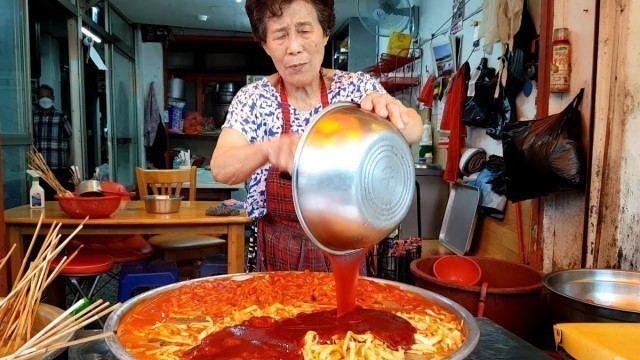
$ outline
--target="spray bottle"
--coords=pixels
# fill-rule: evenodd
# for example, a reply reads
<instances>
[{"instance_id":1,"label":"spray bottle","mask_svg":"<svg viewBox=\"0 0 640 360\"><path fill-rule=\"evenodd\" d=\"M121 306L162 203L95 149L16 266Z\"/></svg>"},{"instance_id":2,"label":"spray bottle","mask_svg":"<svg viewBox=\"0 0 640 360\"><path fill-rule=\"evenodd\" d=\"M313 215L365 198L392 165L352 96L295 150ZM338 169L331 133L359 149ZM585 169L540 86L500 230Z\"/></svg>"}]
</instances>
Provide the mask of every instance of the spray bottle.
<instances>
[{"instance_id":1,"label":"spray bottle","mask_svg":"<svg viewBox=\"0 0 640 360\"><path fill-rule=\"evenodd\" d=\"M31 177L32 185L30 189L30 208L45 208L45 196L44 189L40 186L39 181L40 175L38 171L32 170L27 170L27 172Z\"/></svg>"},{"instance_id":2,"label":"spray bottle","mask_svg":"<svg viewBox=\"0 0 640 360\"><path fill-rule=\"evenodd\" d=\"M433 163L433 149L432 130L430 121L426 121L424 125L424 131L421 140L419 144L419 163L425 163L429 164Z\"/></svg>"}]
</instances>

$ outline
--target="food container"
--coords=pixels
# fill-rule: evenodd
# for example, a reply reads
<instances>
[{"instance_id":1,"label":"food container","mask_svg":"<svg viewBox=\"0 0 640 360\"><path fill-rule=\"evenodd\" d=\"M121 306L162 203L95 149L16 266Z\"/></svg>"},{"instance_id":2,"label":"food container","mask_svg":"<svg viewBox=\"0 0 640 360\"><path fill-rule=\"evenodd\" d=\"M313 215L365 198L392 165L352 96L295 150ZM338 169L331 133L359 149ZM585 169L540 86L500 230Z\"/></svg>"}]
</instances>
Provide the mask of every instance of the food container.
<instances>
[{"instance_id":1,"label":"food container","mask_svg":"<svg viewBox=\"0 0 640 360\"><path fill-rule=\"evenodd\" d=\"M79 183L77 187L77 195L80 197L100 197L104 196L100 181L96 180L86 180Z\"/></svg>"},{"instance_id":2,"label":"food container","mask_svg":"<svg viewBox=\"0 0 640 360\"><path fill-rule=\"evenodd\" d=\"M415 173L412 153L405 139L390 121L350 103L337 103L325 108L314 118L301 138L295 153L293 168L293 198L298 219L306 233L317 246L330 253L346 253L376 244L395 230L406 215L412 202L415 186Z\"/></svg>"},{"instance_id":3,"label":"food container","mask_svg":"<svg viewBox=\"0 0 640 360\"><path fill-rule=\"evenodd\" d=\"M436 305L455 315L459 319L463 321L463 329L466 340L458 350L446 358L453 360L464 359L473 351L479 340L479 330L475 318L466 310L459 305L448 299L437 294L413 286L380 279L368 278L370 280L382 283L394 285L408 292L419 294ZM133 298L124 303L119 309L109 315L104 327L105 331L110 331L117 332L121 319L124 319L129 311L133 309L137 304L145 302L165 292L200 281L210 281L212 278L200 278L169 285L151 290ZM136 359L130 354L129 354L116 336L106 338L107 345L116 358L122 360L132 360ZM241 281L260 274L259 272L252 274L232 274L219 276L215 278L221 280L232 279Z\"/></svg>"},{"instance_id":4,"label":"food container","mask_svg":"<svg viewBox=\"0 0 640 360\"><path fill-rule=\"evenodd\" d=\"M457 284L471 286L475 285L480 281L482 274L480 266L473 260L467 257L455 255L447 255L436 260L433 266L433 273L439 280Z\"/></svg>"},{"instance_id":5,"label":"food container","mask_svg":"<svg viewBox=\"0 0 640 360\"><path fill-rule=\"evenodd\" d=\"M127 203L131 200L131 198L136 196L136 192L128 192L125 187L121 184L114 182L106 181L102 181L101 185L104 195L119 195L121 198L119 209L125 208Z\"/></svg>"},{"instance_id":6,"label":"food container","mask_svg":"<svg viewBox=\"0 0 640 360\"><path fill-rule=\"evenodd\" d=\"M61 309L47 304L40 303L38 308L33 326L34 328L32 333L35 334L43 329L60 316L65 312ZM65 351L65 348L60 349L52 350L44 354L41 358L41 360L52 360ZM69 334L63 338L59 339L60 342L69 341L73 339L75 335L75 331ZM0 301L4 298L0 297Z\"/></svg>"},{"instance_id":7,"label":"food container","mask_svg":"<svg viewBox=\"0 0 640 360\"><path fill-rule=\"evenodd\" d=\"M543 317L542 294L542 275L535 269L515 262L483 257L467 257L479 265L482 273L480 281L475 285L463 285L442 280L436 277L433 271L433 264L443 256L428 256L412 262L410 267L417 286L437 293L456 302L477 316L481 315L490 319L511 332L531 343L536 343L544 331L542 321ZM480 315L481 304L485 304ZM487 284L483 295L483 286ZM549 335L552 330L547 329Z\"/></svg>"},{"instance_id":8,"label":"food container","mask_svg":"<svg viewBox=\"0 0 640 360\"><path fill-rule=\"evenodd\" d=\"M61 209L68 215L73 218L77 218L82 219L87 217L92 218L103 218L109 216L118 210L121 202L121 195L114 195L99 197L78 197L74 196L70 197L63 197L56 195L54 197L57 199Z\"/></svg>"},{"instance_id":9,"label":"food container","mask_svg":"<svg viewBox=\"0 0 640 360\"><path fill-rule=\"evenodd\" d=\"M543 284L549 291L549 298L553 323L574 322L640 322L640 272L605 269L575 269L559 271L547 274L543 278Z\"/></svg>"},{"instance_id":10,"label":"food container","mask_svg":"<svg viewBox=\"0 0 640 360\"><path fill-rule=\"evenodd\" d=\"M166 214L179 212L183 196L169 195L150 195L142 197L144 202L146 211L149 213Z\"/></svg>"}]
</instances>

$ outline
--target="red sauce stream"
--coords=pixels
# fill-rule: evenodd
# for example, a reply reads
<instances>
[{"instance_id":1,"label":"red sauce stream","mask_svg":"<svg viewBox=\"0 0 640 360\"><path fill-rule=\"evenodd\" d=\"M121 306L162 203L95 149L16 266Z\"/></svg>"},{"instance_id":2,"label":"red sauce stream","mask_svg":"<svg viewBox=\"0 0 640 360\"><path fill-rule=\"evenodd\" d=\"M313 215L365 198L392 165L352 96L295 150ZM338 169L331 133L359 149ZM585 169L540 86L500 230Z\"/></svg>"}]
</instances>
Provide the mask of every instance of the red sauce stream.
<instances>
[{"instance_id":1,"label":"red sauce stream","mask_svg":"<svg viewBox=\"0 0 640 360\"><path fill-rule=\"evenodd\" d=\"M357 334L363 334L370 332L393 349L409 349L414 342L415 328L406 320L392 313L380 310L356 308L355 310L339 317L335 310L299 314L298 316L278 321L270 317L260 317L252 318L239 325L226 328L208 336L197 346L187 352L184 357L191 360L224 359L278 359L287 360L300 359L304 336L309 330L316 331L321 341L328 341L335 335L343 337L349 330Z\"/></svg>"},{"instance_id":2,"label":"red sauce stream","mask_svg":"<svg viewBox=\"0 0 640 360\"><path fill-rule=\"evenodd\" d=\"M366 251L361 250L352 254L342 255L327 254L330 259L336 284L336 292L338 316L341 316L356 309L356 292L359 268L366 255Z\"/></svg>"}]
</instances>

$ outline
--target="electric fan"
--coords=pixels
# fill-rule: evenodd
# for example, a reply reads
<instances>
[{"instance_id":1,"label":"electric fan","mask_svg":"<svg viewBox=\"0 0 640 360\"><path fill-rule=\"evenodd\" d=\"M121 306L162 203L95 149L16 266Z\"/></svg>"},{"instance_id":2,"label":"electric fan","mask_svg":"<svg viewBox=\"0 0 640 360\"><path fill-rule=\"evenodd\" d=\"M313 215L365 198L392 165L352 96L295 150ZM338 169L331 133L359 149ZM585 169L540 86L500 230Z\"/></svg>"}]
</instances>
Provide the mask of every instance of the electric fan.
<instances>
[{"instance_id":1,"label":"electric fan","mask_svg":"<svg viewBox=\"0 0 640 360\"><path fill-rule=\"evenodd\" d=\"M367 30L376 35L385 37L389 37L392 32L403 32L408 29L413 34L417 35L417 21L414 20L417 15L417 6L412 6L411 0L358 0L357 8L359 19Z\"/></svg>"}]
</instances>

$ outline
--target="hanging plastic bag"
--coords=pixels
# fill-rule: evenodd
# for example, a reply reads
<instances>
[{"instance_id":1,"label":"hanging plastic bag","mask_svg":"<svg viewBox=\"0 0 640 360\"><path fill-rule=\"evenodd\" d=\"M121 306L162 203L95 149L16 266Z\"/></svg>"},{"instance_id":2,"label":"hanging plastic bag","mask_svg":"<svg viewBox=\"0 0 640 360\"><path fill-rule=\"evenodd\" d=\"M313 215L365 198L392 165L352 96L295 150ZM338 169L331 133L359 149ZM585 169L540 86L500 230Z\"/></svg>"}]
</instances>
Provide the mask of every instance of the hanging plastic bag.
<instances>
[{"instance_id":1,"label":"hanging plastic bag","mask_svg":"<svg viewBox=\"0 0 640 360\"><path fill-rule=\"evenodd\" d=\"M511 105L509 101L506 97L501 94L498 98L494 99L495 103L496 110L492 112L488 119L486 134L493 138L493 139L500 140L503 138L503 131L506 125L512 121L512 109Z\"/></svg>"},{"instance_id":2,"label":"hanging plastic bag","mask_svg":"<svg viewBox=\"0 0 640 360\"><path fill-rule=\"evenodd\" d=\"M561 112L542 119L530 121L523 121L507 124L504 129L503 138L503 153L505 165L504 177L506 188L505 194L509 200L515 202L544 196L557 191L568 189L583 189L585 184L585 158L581 142L581 114L578 108L583 98L583 88L570 104Z\"/></svg>"}]
</instances>

